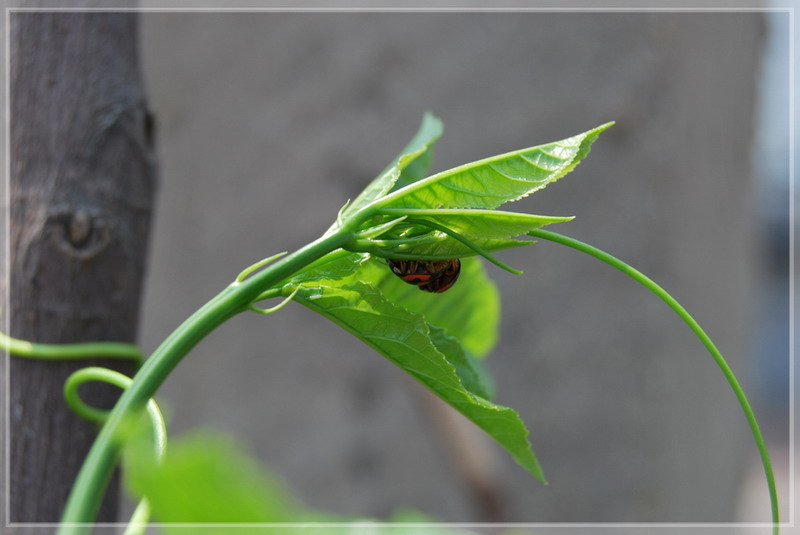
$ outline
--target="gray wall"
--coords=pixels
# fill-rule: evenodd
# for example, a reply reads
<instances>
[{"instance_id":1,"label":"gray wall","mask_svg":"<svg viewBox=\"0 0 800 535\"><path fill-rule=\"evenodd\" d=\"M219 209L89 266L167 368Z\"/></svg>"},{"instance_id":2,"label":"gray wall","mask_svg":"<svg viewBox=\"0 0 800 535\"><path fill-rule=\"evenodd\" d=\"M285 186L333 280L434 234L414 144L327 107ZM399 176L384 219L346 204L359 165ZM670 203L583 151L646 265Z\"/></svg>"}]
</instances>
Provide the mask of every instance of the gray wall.
<instances>
[{"instance_id":1,"label":"gray wall","mask_svg":"<svg viewBox=\"0 0 800 535\"><path fill-rule=\"evenodd\" d=\"M252 261L309 242L327 227L344 201L354 196L406 144L426 109L446 122L433 167L440 170L479 158L572 135L612 119L618 124L601 137L589 158L569 177L508 209L578 218L554 229L596 245L632 263L671 291L699 320L739 372L746 370L755 272L751 157L755 80L762 27L761 15L752 13L537 13L337 13L143 14L144 71L158 123L162 173L145 303L142 343L148 351ZM670 310L636 284L602 264L554 244L542 243L501 256L527 273L517 278L490 266L503 295L502 340L488 364L498 383L498 401L518 409L531 430L534 447L552 484L541 486L498 449L491 450L506 521L641 522L732 521L741 465L752 443L737 403L710 357ZM236 434L309 505L345 514L385 516L397 505L410 505L446 521L484 521L427 411L429 402L410 379L342 330L296 305L271 317L248 315L236 318L204 341L176 370L160 394L171 415L171 433L206 425Z\"/></svg>"}]
</instances>

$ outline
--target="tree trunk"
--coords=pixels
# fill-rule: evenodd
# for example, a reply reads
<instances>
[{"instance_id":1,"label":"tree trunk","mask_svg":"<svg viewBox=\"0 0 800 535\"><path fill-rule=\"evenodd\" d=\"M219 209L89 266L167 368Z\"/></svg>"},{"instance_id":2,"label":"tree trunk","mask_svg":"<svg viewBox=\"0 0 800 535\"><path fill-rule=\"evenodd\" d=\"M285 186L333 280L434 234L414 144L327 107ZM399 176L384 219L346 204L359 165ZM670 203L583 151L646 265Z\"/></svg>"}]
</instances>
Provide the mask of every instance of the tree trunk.
<instances>
[{"instance_id":1,"label":"tree trunk","mask_svg":"<svg viewBox=\"0 0 800 535\"><path fill-rule=\"evenodd\" d=\"M153 147L153 121L147 110L139 69L137 46L137 13L14 12L10 13L10 242L8 306L10 336L38 342L135 341L156 172ZM112 367L130 375L132 367L108 360L57 363L10 358L9 387L10 522L57 522L77 473L96 435L96 426L73 415L63 401L62 386L69 373L88 364ZM85 400L95 406L111 408L119 393L110 387L89 385L80 390ZM97 521L116 521L117 485L111 486Z\"/></svg>"}]
</instances>

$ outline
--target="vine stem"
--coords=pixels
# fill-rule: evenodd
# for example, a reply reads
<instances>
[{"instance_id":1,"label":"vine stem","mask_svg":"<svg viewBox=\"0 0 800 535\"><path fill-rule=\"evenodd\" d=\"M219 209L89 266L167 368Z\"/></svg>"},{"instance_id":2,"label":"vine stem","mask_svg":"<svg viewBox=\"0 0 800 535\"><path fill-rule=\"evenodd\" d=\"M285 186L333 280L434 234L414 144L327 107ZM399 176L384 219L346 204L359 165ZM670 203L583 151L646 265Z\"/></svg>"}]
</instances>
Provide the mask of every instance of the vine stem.
<instances>
[{"instance_id":1,"label":"vine stem","mask_svg":"<svg viewBox=\"0 0 800 535\"><path fill-rule=\"evenodd\" d=\"M263 292L319 258L341 247L352 238L352 232L345 226L337 229L276 262L245 280L232 283L189 317L159 346L134 377L130 387L123 392L93 444L76 479L62 515L59 535L83 535L91 532L91 523L94 519L114 468L119 458L121 445L120 433L124 427L124 423L140 412L169 374L189 351L209 333L224 322L247 308L249 304Z\"/></svg>"},{"instance_id":2,"label":"vine stem","mask_svg":"<svg viewBox=\"0 0 800 535\"><path fill-rule=\"evenodd\" d=\"M617 258L605 252L578 240L549 231L538 229L528 233L530 236L547 240L570 247L594 257L612 266L638 282L664 301L689 327L701 341L718 365L737 398L744 413L758 449L769 490L774 535L779 533L779 512L777 492L770 458L756 418L743 390L730 367L711 339L692 316L665 290L644 274Z\"/></svg>"},{"instance_id":3,"label":"vine stem","mask_svg":"<svg viewBox=\"0 0 800 535\"><path fill-rule=\"evenodd\" d=\"M138 367L143 362L144 358L138 347L132 344L117 342L99 342L60 344L48 344L34 343L14 338L0 332L0 348L18 356L43 360L69 360L99 358L110 358L134 361Z\"/></svg>"},{"instance_id":4,"label":"vine stem","mask_svg":"<svg viewBox=\"0 0 800 535\"><path fill-rule=\"evenodd\" d=\"M78 393L78 388L87 381L99 381L116 386L124 390L129 387L132 381L129 377L114 370L100 367L86 367L78 370L69 376L64 386L64 394L65 400L70 407L77 415L95 423L103 423L107 418L109 411L95 408L84 403ZM165 454L167 439L166 423L155 399L151 398L147 403L147 411L150 422L153 444L153 452L157 462L161 462ZM146 497L142 497L139 502L125 530L124 535L144 535L151 512L150 504Z\"/></svg>"}]
</instances>

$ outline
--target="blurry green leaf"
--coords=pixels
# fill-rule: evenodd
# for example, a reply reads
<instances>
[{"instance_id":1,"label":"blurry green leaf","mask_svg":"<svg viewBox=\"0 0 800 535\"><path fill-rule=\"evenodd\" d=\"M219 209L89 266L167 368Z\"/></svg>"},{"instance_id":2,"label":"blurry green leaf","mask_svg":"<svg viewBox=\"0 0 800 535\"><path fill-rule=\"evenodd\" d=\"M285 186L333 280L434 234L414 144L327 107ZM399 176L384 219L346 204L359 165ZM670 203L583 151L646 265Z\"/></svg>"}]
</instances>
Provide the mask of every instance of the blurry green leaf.
<instances>
[{"instance_id":1,"label":"blurry green leaf","mask_svg":"<svg viewBox=\"0 0 800 535\"><path fill-rule=\"evenodd\" d=\"M519 150L463 165L431 176L390 193L384 197L374 196L376 206L383 208L471 208L493 209L507 202L517 200L538 190L568 173L589 153L591 145L603 131L614 123L607 123L587 132L570 138L540 146Z\"/></svg>"},{"instance_id":2,"label":"blurry green leaf","mask_svg":"<svg viewBox=\"0 0 800 535\"><path fill-rule=\"evenodd\" d=\"M310 510L297 505L286 489L272 480L264 466L247 455L233 439L222 434L205 431L192 433L172 440L169 453L164 463L158 466L152 456L145 426L136 425L129 428L129 445L126 450L127 464L123 473L126 485L138 496L146 491L155 515L153 521L161 524L157 531L172 535L198 532L203 534L222 535L232 533L250 535L278 535L295 531L311 535L401 535L474 535L471 531L420 524L435 524L438 520L408 507L399 507L388 520L348 517ZM240 524L279 524L261 526ZM188 526L184 524L205 524L201 526Z\"/></svg>"},{"instance_id":3,"label":"blurry green leaf","mask_svg":"<svg viewBox=\"0 0 800 535\"><path fill-rule=\"evenodd\" d=\"M356 282L336 287L322 286L302 287L294 299L333 321L363 341L420 382L490 435L506 449L520 465L541 481L546 481L528 440L528 432L517 413L509 408L494 404L466 389L463 381L470 380L469 376L459 376L457 369L439 350L450 350L450 344L438 345L432 338L431 329L422 315L409 312L388 300L380 291L368 284Z\"/></svg>"},{"instance_id":4,"label":"blurry green leaf","mask_svg":"<svg viewBox=\"0 0 800 535\"><path fill-rule=\"evenodd\" d=\"M148 497L156 521L166 523L261 523L298 521L300 510L278 483L271 478L230 439L220 435L205 433L197 434L171 441L164 460L159 464L155 463L146 443L139 451L129 451L125 474L126 483L136 495ZM280 533L279 529L254 528L241 530L237 528L236 533ZM204 528L203 533L229 533L231 527ZM164 531L171 532L179 528L164 527Z\"/></svg>"},{"instance_id":5,"label":"blurry green leaf","mask_svg":"<svg viewBox=\"0 0 800 535\"><path fill-rule=\"evenodd\" d=\"M433 146L442 133L443 129L442 121L426 111L418 131L409 143L395 160L374 180L365 189L343 212L344 217L355 212L391 191L397 182L405 184L410 183L424 176L431 159L431 153Z\"/></svg>"},{"instance_id":6,"label":"blurry green leaf","mask_svg":"<svg viewBox=\"0 0 800 535\"><path fill-rule=\"evenodd\" d=\"M457 528L451 525L435 526L420 526L420 524L435 524L437 520L412 508L402 507L395 510L392 514L390 521L395 524L390 531L386 528L386 534L390 533L393 535L477 535L477 532L472 531L465 528ZM401 524L410 524L408 527Z\"/></svg>"}]
</instances>

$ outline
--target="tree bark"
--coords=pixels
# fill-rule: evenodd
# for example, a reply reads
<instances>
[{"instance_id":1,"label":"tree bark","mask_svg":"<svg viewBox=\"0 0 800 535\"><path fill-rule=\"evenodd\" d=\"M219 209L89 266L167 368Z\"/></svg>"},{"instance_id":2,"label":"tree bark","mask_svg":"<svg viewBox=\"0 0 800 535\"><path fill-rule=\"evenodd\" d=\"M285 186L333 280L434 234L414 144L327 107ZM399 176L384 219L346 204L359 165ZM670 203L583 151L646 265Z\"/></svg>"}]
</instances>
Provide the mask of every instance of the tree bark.
<instances>
[{"instance_id":1,"label":"tree bark","mask_svg":"<svg viewBox=\"0 0 800 535\"><path fill-rule=\"evenodd\" d=\"M88 12L11 12L10 17L10 242L8 306L10 336L38 342L135 341L148 235L156 178L153 144L153 122L145 103L137 51L137 14ZM10 357L9 388L10 522L57 522L71 487L96 433L96 426L73 415L63 401L62 386L69 373L88 364L108 366L130 374L132 367L108 360L55 363ZM95 406L111 408L119 393L110 387L89 384L81 390L84 400ZM111 486L97 521L116 521L117 485Z\"/></svg>"}]
</instances>

